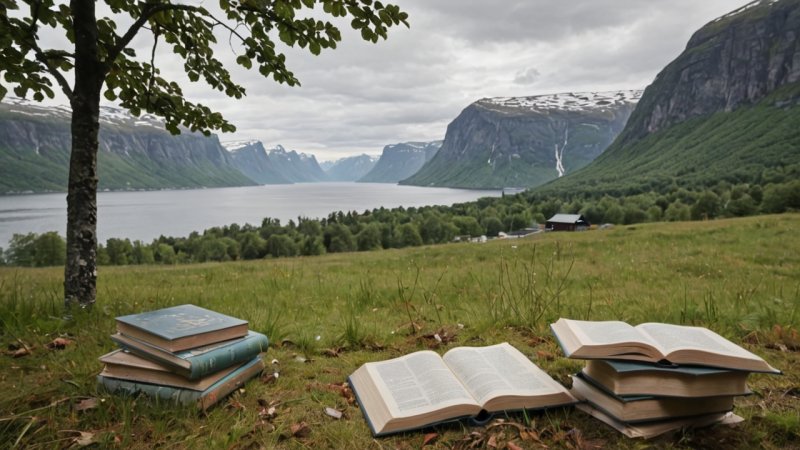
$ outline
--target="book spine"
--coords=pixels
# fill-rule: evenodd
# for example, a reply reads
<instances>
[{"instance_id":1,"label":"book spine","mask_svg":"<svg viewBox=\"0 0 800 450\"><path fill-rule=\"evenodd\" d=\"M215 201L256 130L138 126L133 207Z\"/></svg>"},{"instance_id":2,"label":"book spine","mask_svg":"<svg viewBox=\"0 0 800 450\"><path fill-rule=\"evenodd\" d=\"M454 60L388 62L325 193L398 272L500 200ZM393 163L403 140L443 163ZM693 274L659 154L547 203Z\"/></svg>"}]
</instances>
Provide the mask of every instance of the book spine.
<instances>
[{"instance_id":1,"label":"book spine","mask_svg":"<svg viewBox=\"0 0 800 450\"><path fill-rule=\"evenodd\" d=\"M101 375L96 376L98 383L111 393L121 395L128 395L133 396L141 393L158 400L172 402L187 405L195 405L199 408L205 410L229 394L262 371L264 366L260 357L256 357L249 363L227 376L210 387L205 391L197 391L154 384L144 383L112 378Z\"/></svg>"},{"instance_id":2,"label":"book spine","mask_svg":"<svg viewBox=\"0 0 800 450\"><path fill-rule=\"evenodd\" d=\"M236 364L250 360L260 353L266 351L269 342L267 337L262 334L251 331L247 338L223 347L217 348L201 354L190 356L185 359L191 363L191 367L188 376L189 380L195 380L224 369Z\"/></svg>"}]
</instances>

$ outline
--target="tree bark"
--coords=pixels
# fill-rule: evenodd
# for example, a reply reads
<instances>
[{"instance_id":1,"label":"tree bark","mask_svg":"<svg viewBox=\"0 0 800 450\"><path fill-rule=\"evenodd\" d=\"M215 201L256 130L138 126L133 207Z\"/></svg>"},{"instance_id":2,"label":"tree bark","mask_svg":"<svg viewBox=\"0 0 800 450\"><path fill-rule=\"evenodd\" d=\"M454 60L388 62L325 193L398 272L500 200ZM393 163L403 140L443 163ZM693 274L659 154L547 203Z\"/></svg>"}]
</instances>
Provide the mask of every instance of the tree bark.
<instances>
[{"instance_id":1,"label":"tree bark","mask_svg":"<svg viewBox=\"0 0 800 450\"><path fill-rule=\"evenodd\" d=\"M65 269L64 295L67 308L77 304L83 308L89 307L96 301L97 211L97 163L100 93L105 76L105 71L98 52L98 34L94 0L71 0L71 6L75 36L75 81L71 103L72 111L71 131L72 137L67 204L67 257Z\"/></svg>"}]
</instances>

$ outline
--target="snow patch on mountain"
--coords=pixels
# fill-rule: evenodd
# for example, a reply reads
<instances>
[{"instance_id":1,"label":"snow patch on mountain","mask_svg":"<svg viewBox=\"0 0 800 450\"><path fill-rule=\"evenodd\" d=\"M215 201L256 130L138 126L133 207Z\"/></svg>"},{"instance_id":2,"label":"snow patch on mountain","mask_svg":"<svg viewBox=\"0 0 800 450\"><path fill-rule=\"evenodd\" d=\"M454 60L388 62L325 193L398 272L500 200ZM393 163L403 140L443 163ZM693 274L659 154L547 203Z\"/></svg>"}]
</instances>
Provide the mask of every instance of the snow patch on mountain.
<instances>
[{"instance_id":1,"label":"snow patch on mountain","mask_svg":"<svg viewBox=\"0 0 800 450\"><path fill-rule=\"evenodd\" d=\"M574 111L578 112L584 111L608 109L612 105L619 105L625 103L636 104L641 97L643 90L622 90L606 92L590 92L549 94L525 97L506 97L484 98L478 102L488 106L499 106L509 108L515 108L546 112L552 110Z\"/></svg>"}]
</instances>

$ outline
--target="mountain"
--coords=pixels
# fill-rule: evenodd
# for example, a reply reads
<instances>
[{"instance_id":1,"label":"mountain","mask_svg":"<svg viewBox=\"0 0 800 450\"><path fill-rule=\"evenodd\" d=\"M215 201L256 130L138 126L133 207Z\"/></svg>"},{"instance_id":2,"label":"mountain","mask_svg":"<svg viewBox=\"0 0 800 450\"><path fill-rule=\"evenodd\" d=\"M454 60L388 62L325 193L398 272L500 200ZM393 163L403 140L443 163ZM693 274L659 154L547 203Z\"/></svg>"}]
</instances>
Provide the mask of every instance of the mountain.
<instances>
[{"instance_id":1,"label":"mountain","mask_svg":"<svg viewBox=\"0 0 800 450\"><path fill-rule=\"evenodd\" d=\"M385 146L379 160L372 169L358 181L363 182L390 183L396 183L413 175L427 162L431 160L442 146L442 141L433 141L431 142L409 142L390 145Z\"/></svg>"},{"instance_id":2,"label":"mountain","mask_svg":"<svg viewBox=\"0 0 800 450\"><path fill-rule=\"evenodd\" d=\"M342 158L332 162L328 162L321 164L321 166L331 181L354 181L358 180L367 174L376 164L379 157L362 154L357 156Z\"/></svg>"},{"instance_id":3,"label":"mountain","mask_svg":"<svg viewBox=\"0 0 800 450\"><path fill-rule=\"evenodd\" d=\"M210 187L251 185L255 184L232 166L230 156L221 146L216 136L207 137L183 129L181 135L174 136L164 130L162 123L152 116L135 117L123 110L110 107L101 107L98 164L99 190L112 190ZM5 98L0 105L0 193L22 192L66 191L71 142L70 121L71 110L66 107L46 107L17 98Z\"/></svg>"},{"instance_id":4,"label":"mountain","mask_svg":"<svg viewBox=\"0 0 800 450\"><path fill-rule=\"evenodd\" d=\"M271 160L261 141L251 140L248 141L235 141L223 142L222 146L230 153L233 165L240 171L255 182L262 185L271 184L291 184L292 182L279 171Z\"/></svg>"},{"instance_id":5,"label":"mountain","mask_svg":"<svg viewBox=\"0 0 800 450\"><path fill-rule=\"evenodd\" d=\"M623 128L641 95L641 91L615 91L617 92L565 93L526 97L484 98L470 105L448 126L443 146L436 156L413 176L400 184L475 188L530 187L542 184L586 165L603 152Z\"/></svg>"},{"instance_id":6,"label":"mountain","mask_svg":"<svg viewBox=\"0 0 800 450\"><path fill-rule=\"evenodd\" d=\"M753 2L705 25L692 36L683 52L660 72L651 85L646 88L638 105L618 139L601 157L581 171L545 187L541 192L590 191L595 194L664 190L676 185L690 188L699 186L710 187L720 182L766 184L800 177L800 24L800 0L762 0Z\"/></svg>"},{"instance_id":7,"label":"mountain","mask_svg":"<svg viewBox=\"0 0 800 450\"><path fill-rule=\"evenodd\" d=\"M287 151L282 145L278 145L268 151L267 155L274 170L281 174L290 182L317 182L328 181L328 177L322 169L314 156L294 151Z\"/></svg>"}]
</instances>

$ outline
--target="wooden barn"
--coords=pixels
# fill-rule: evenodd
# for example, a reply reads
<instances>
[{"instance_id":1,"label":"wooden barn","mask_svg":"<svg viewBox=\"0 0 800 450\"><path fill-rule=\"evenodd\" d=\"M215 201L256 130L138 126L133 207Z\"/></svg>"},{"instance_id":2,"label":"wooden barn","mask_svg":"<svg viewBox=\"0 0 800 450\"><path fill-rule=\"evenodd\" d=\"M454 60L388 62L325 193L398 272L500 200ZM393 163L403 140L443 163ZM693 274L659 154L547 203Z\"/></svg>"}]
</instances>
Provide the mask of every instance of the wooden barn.
<instances>
[{"instance_id":1,"label":"wooden barn","mask_svg":"<svg viewBox=\"0 0 800 450\"><path fill-rule=\"evenodd\" d=\"M583 231L588 230L591 224L581 214L556 214L546 221L545 231Z\"/></svg>"}]
</instances>

